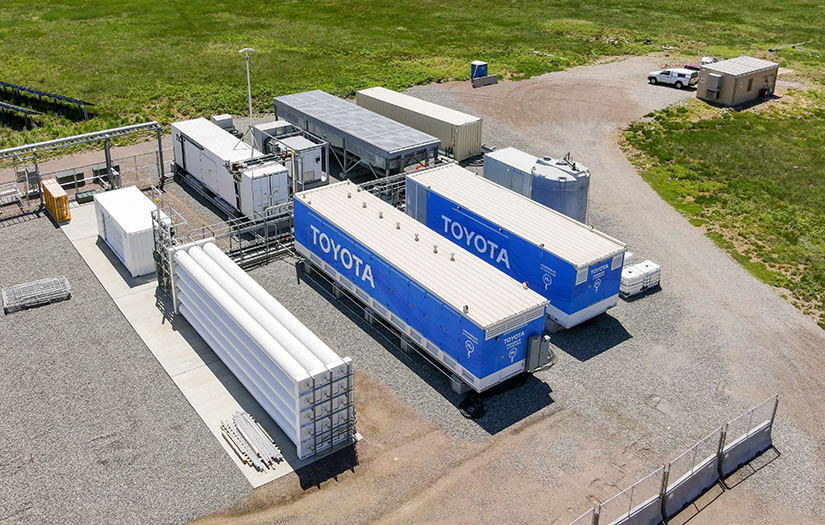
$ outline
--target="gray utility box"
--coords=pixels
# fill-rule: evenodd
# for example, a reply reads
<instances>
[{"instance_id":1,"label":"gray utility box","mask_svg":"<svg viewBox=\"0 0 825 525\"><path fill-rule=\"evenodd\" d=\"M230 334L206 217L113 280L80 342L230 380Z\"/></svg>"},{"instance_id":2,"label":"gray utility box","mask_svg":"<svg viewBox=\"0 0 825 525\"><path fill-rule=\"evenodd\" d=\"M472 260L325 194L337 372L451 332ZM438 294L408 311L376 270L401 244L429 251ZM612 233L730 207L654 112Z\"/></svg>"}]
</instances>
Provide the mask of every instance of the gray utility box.
<instances>
[{"instance_id":1,"label":"gray utility box","mask_svg":"<svg viewBox=\"0 0 825 525\"><path fill-rule=\"evenodd\" d=\"M280 139L271 143L274 147L278 147L282 150L286 150L293 153L294 162L287 162L286 165L293 180L298 184L300 184L299 191L305 186L307 187L318 184L324 180L322 169L322 159L323 145L315 143L302 136L298 135Z\"/></svg>"},{"instance_id":2,"label":"gray utility box","mask_svg":"<svg viewBox=\"0 0 825 525\"><path fill-rule=\"evenodd\" d=\"M556 358L550 347L550 337L546 335L531 337L528 341L527 353L525 367L525 372L532 372L541 367L555 362Z\"/></svg>"},{"instance_id":3,"label":"gray utility box","mask_svg":"<svg viewBox=\"0 0 825 525\"><path fill-rule=\"evenodd\" d=\"M298 131L292 124L284 120L279 120L260 124L258 124L252 127L252 131L254 146L257 150L266 153L274 153L272 145L272 139L294 134Z\"/></svg>"}]
</instances>

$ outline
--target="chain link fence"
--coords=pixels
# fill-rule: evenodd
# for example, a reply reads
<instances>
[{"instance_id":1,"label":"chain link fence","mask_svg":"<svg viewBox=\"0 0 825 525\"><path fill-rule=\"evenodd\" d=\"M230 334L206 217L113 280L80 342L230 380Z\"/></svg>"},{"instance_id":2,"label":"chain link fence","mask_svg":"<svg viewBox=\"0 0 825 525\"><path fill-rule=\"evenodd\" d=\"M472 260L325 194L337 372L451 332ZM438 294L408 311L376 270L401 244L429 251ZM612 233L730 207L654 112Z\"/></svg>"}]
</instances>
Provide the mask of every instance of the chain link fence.
<instances>
[{"instance_id":1,"label":"chain link fence","mask_svg":"<svg viewBox=\"0 0 825 525\"><path fill-rule=\"evenodd\" d=\"M18 165L0 170L0 186L3 190L5 198L0 199L0 212L4 219L38 210L42 204L40 183L54 178L66 192L70 200L86 201L91 199L93 194L110 188L114 182L115 187L136 186L143 191L161 182L161 163L159 151L152 151L111 160L116 180L110 180L105 161L75 166L70 168L52 169L46 168L38 171L33 165ZM171 159L172 149L161 150L164 159Z\"/></svg>"}]
</instances>

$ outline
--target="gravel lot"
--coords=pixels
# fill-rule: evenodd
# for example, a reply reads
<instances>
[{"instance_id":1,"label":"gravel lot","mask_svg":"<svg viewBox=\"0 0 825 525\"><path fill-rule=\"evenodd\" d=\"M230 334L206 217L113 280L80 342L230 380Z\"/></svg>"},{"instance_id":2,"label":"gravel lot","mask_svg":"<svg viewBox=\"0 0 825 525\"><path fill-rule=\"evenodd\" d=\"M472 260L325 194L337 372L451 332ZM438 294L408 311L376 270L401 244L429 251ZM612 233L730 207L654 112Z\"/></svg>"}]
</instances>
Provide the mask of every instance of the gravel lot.
<instances>
[{"instance_id":1,"label":"gravel lot","mask_svg":"<svg viewBox=\"0 0 825 525\"><path fill-rule=\"evenodd\" d=\"M567 523L597 502L606 500L743 410L779 391L781 400L773 439L781 455L762 458L761 468L701 511L691 522L825 522L819 498L825 491L824 434L821 428L825 333L772 290L754 279L664 202L642 181L617 146L618 131L629 122L693 94L645 83L646 72L669 65L667 57L637 57L474 90L466 82L417 87L411 94L485 117L485 144L496 147L515 146L535 154L560 156L567 152L592 171L590 223L627 243L638 260L649 258L663 265L663 290L632 302L622 302L607 314L553 337L560 363L520 387L487 400L487 414L477 422L463 419L455 408L460 398L451 392L445 378L423 358L402 353L384 331L366 326L346 301L334 300L325 287L299 273L290 259L274 263L250 273L336 350L355 359L358 427L365 436L354 454L337 454L305 470L270 483L203 521L274 522L536 522ZM0 228L0 238L20 250L15 263L0 269L0 283L21 281L56 264L73 282L97 293L95 314L120 319L116 309L68 243L43 219ZM141 396L157 396L159 405L182 404L188 440L207 432L131 330L110 325L94 329L99 353L116 340L140 349L108 360L106 370L97 370L92 359L85 366L122 383L114 368L132 375L145 368L158 386ZM230 473L220 484L188 491L191 502L175 502L178 513L157 521L175 521L216 509L244 495ZM26 325L59 324L55 312L72 312L79 299L0 320L1 333L29 328L33 340L42 334ZM25 248L18 239L42 228L59 237L48 247L66 246L66 262L50 257L41 269L27 267L39 247ZM131 412L119 408L109 421L127 419L116 429L152 443L147 401L130 399ZM31 493L51 497L52 476L13 483L15 492L1 501L29 501ZM34 468L20 452L3 450L3 468L18 475ZM92 509L121 482L105 483L99 474L87 492ZM208 223L214 218L193 199L172 186L168 194ZM175 464L173 455L157 451L141 465L147 470ZM2 400L44 394L28 379ZM81 421L111 397L71 408ZM30 426L3 441L5 448L27 442ZM159 482L183 486L172 474L157 474ZM40 378L28 372L2 371L11 377ZM58 516L61 506L40 505L53 511L34 516ZM154 498L150 508L165 508L158 489ZM17 322L18 316L43 317L32 323ZM136 491L123 491L127 509ZM30 342L15 350L2 350L22 356ZM78 319L74 322L96 327L102 323ZM69 446L85 441L70 433ZM18 506L6 513L34 511ZM73 354L84 355L77 341ZM171 469L182 477L183 466ZM43 439L47 451L55 443Z\"/></svg>"},{"instance_id":2,"label":"gravel lot","mask_svg":"<svg viewBox=\"0 0 825 525\"><path fill-rule=\"evenodd\" d=\"M461 523L510 521L566 523L600 501L606 500L747 408L779 391L781 399L774 439L781 456L762 457L763 468L721 496L692 519L696 523L741 522L824 522L825 515L817 500L825 490L821 394L825 333L769 288L755 280L664 202L642 181L617 146L619 128L651 111L692 96L692 92L645 84L645 73L668 64L666 57L640 57L472 90L467 82L415 87L411 94L485 117L485 144L497 147L512 145L536 154L562 155L567 152L592 170L590 221L598 228L627 242L639 260L649 258L663 265L663 290L632 302L622 302L607 314L553 337L560 358L557 366L515 390L488 401L488 415L476 422L464 420L454 406L457 400L438 373L418 356L411 359L378 337L323 290L306 281L299 284L294 267L282 261L251 273L335 348L351 356L362 376L356 390L360 426L368 438L358 446L359 463L355 470L319 484L323 490L310 490L293 479L281 479L206 521L230 518L244 522L361 521L403 522L456 521ZM397 398L415 410L396 404Z\"/></svg>"},{"instance_id":3,"label":"gravel lot","mask_svg":"<svg viewBox=\"0 0 825 525\"><path fill-rule=\"evenodd\" d=\"M182 522L221 508L250 492L247 482L122 315L66 237L46 217L0 224L1 263L0 288L55 275L67 275L72 288L71 300L0 317L0 360L0 411L5 417L0 429L0 523L109 523Z\"/></svg>"}]
</instances>

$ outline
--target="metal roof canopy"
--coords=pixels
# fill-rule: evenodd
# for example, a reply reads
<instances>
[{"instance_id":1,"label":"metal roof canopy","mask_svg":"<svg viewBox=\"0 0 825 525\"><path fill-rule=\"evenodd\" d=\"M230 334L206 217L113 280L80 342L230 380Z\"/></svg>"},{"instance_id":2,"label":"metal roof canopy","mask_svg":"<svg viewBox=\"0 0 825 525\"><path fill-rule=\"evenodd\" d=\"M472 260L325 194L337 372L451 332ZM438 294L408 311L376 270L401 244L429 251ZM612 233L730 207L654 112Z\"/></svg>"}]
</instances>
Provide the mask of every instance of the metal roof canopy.
<instances>
[{"instance_id":1,"label":"metal roof canopy","mask_svg":"<svg viewBox=\"0 0 825 525\"><path fill-rule=\"evenodd\" d=\"M409 173L409 178L504 229L580 268L613 256L625 250L625 244L609 236L530 199L471 172L454 163Z\"/></svg>"},{"instance_id":2,"label":"metal roof canopy","mask_svg":"<svg viewBox=\"0 0 825 525\"><path fill-rule=\"evenodd\" d=\"M466 251L369 192L347 181L298 193L296 197L305 203L310 210L325 219L376 255L485 330L502 322L535 309L543 309L548 301L481 259ZM464 305L468 305L468 311L462 314Z\"/></svg>"},{"instance_id":3,"label":"metal roof canopy","mask_svg":"<svg viewBox=\"0 0 825 525\"><path fill-rule=\"evenodd\" d=\"M773 62L748 56L742 56L731 59L725 60L719 62L703 65L702 68L712 71L735 76L737 77L761 72L776 68L778 68L778 64Z\"/></svg>"},{"instance_id":4,"label":"metal roof canopy","mask_svg":"<svg viewBox=\"0 0 825 525\"><path fill-rule=\"evenodd\" d=\"M433 150L435 158L441 142L437 138L382 116L320 90L274 97L275 115L318 136L345 151L344 161L339 160L345 172L359 163L385 170L387 176L394 160L399 160L401 169L405 168L404 161L414 160L424 152L425 161L429 159L429 152ZM359 157L358 162L348 167L346 156L347 152ZM340 138L342 143L337 145L335 138ZM308 129L311 123L314 129Z\"/></svg>"}]
</instances>

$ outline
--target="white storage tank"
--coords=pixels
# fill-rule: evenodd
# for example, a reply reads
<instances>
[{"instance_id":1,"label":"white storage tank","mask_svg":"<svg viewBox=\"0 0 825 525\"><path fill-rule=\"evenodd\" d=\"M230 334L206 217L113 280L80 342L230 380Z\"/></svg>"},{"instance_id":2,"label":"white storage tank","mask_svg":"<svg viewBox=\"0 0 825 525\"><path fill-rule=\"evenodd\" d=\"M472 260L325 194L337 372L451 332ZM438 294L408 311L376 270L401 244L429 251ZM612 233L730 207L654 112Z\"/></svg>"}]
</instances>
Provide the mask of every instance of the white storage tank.
<instances>
[{"instance_id":1,"label":"white storage tank","mask_svg":"<svg viewBox=\"0 0 825 525\"><path fill-rule=\"evenodd\" d=\"M509 147L485 154L483 174L484 177L583 223L586 221L590 176L589 170L570 159L569 155L560 159L549 157L539 158L514 148Z\"/></svg>"},{"instance_id":2,"label":"white storage tank","mask_svg":"<svg viewBox=\"0 0 825 525\"><path fill-rule=\"evenodd\" d=\"M151 212L157 209L155 204L134 186L118 190L96 194L94 198L99 237L105 241L133 277L149 274L155 271L153 253L154 245ZM161 212L162 220L169 221L168 217Z\"/></svg>"},{"instance_id":3,"label":"white storage tank","mask_svg":"<svg viewBox=\"0 0 825 525\"><path fill-rule=\"evenodd\" d=\"M302 459L355 442L355 411L352 395L353 384L351 359L340 357L249 276L214 244L214 238L198 242L175 247L172 262L173 295L176 313L181 313L221 360L279 426L295 445L298 457Z\"/></svg>"},{"instance_id":4,"label":"white storage tank","mask_svg":"<svg viewBox=\"0 0 825 525\"><path fill-rule=\"evenodd\" d=\"M356 92L356 102L359 106L438 138L443 149L454 156L455 160L461 161L473 156L482 155L482 120L483 119L382 87L375 87Z\"/></svg>"}]
</instances>

